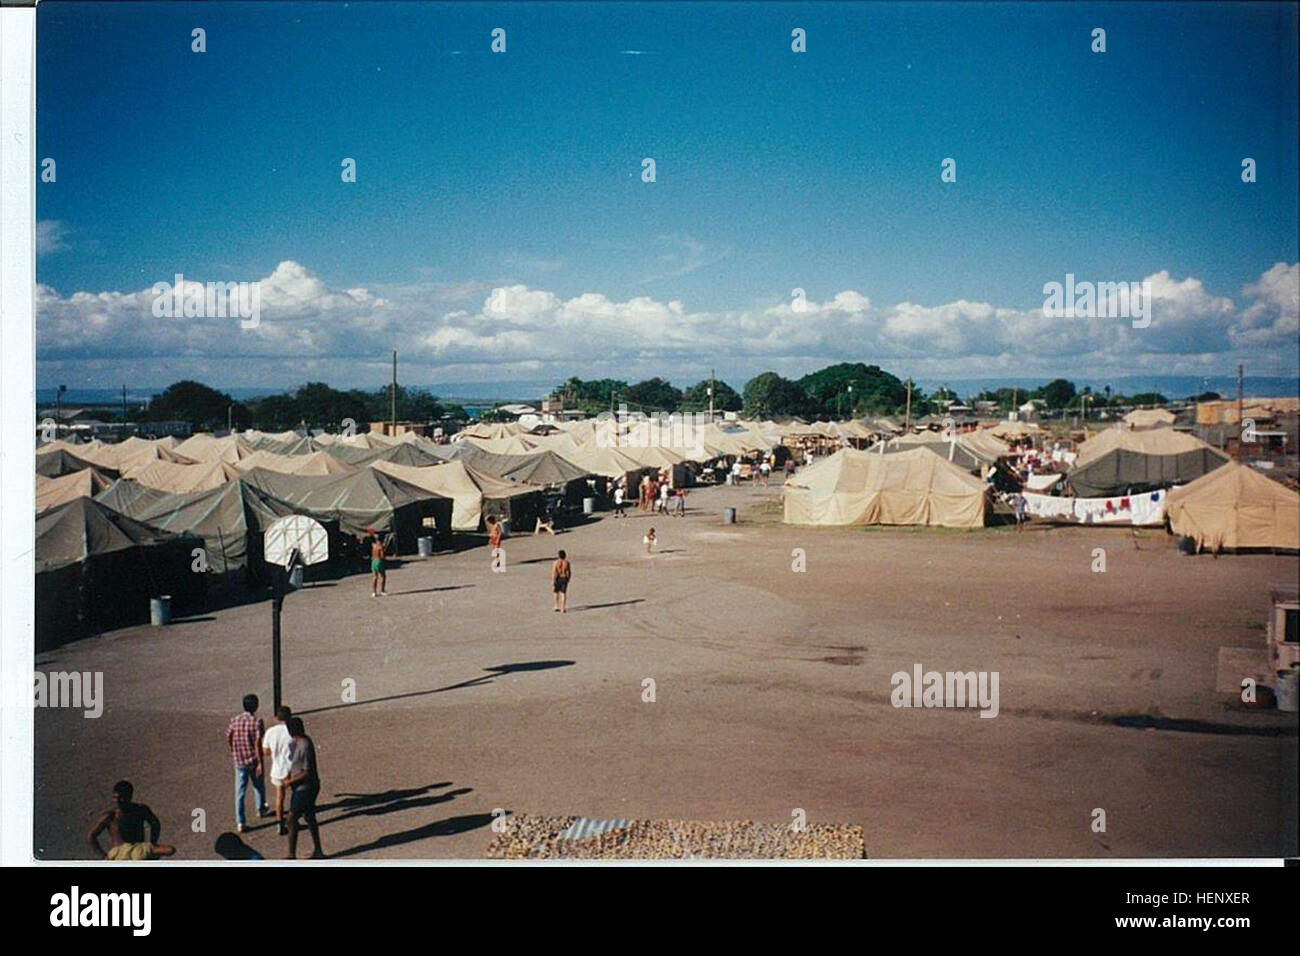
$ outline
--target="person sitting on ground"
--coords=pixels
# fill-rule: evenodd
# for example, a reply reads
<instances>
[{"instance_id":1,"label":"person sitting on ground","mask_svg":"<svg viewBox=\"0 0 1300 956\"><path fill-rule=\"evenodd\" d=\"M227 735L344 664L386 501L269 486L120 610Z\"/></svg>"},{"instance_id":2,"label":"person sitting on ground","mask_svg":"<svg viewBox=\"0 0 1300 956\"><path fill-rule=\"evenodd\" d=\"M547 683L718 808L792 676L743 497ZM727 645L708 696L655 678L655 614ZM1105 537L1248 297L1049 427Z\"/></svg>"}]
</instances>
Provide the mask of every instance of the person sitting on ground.
<instances>
[{"instance_id":1,"label":"person sitting on ground","mask_svg":"<svg viewBox=\"0 0 1300 956\"><path fill-rule=\"evenodd\" d=\"M161 823L148 805L133 802L133 786L128 780L119 780L112 788L112 806L99 819L89 834L88 840L97 858L108 858L108 853L100 846L99 836L104 830L109 830L110 852L119 845L132 844L147 844L157 846L161 830Z\"/></svg>"}]
</instances>

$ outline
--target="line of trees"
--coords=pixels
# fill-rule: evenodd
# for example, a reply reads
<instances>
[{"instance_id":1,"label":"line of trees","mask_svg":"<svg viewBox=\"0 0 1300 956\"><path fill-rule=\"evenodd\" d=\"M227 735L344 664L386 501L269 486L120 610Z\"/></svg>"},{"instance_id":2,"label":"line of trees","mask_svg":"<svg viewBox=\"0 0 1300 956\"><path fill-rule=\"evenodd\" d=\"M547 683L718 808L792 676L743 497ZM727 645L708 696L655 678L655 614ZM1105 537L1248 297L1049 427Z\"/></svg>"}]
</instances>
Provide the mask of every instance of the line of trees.
<instances>
[{"instance_id":1,"label":"line of trees","mask_svg":"<svg viewBox=\"0 0 1300 956\"><path fill-rule=\"evenodd\" d=\"M369 392L358 389L341 391L319 382L307 383L290 392L241 401L199 382L188 380L175 383L153 398L141 419L145 421L185 421L196 429L224 429L228 421L235 428L255 427L266 430L281 430L300 427L337 428L344 419L351 419L360 426L372 421L388 420L391 412L391 394L388 385ZM427 390L398 385L396 392L396 416L401 421L435 422L446 416L462 419L467 415L459 405L444 405Z\"/></svg>"}]
</instances>

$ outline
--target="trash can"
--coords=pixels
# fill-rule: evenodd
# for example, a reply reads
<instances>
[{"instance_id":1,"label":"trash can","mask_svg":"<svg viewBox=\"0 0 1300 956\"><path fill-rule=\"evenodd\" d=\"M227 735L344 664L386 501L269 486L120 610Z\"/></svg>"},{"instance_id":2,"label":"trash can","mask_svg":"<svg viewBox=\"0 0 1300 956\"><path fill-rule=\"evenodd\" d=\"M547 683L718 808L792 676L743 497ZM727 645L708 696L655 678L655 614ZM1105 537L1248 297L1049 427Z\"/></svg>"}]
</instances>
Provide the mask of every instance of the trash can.
<instances>
[{"instance_id":1,"label":"trash can","mask_svg":"<svg viewBox=\"0 0 1300 956\"><path fill-rule=\"evenodd\" d=\"M1283 712L1297 712L1298 698L1300 690L1300 669L1292 668L1276 672L1275 696L1277 710Z\"/></svg>"},{"instance_id":2,"label":"trash can","mask_svg":"<svg viewBox=\"0 0 1300 956\"><path fill-rule=\"evenodd\" d=\"M433 536L422 536L417 539L418 552L419 556L423 558L431 557L433 554Z\"/></svg>"},{"instance_id":3,"label":"trash can","mask_svg":"<svg viewBox=\"0 0 1300 956\"><path fill-rule=\"evenodd\" d=\"M299 589L303 586L304 576L304 570L302 565L295 564L289 575L289 587L292 589Z\"/></svg>"},{"instance_id":4,"label":"trash can","mask_svg":"<svg viewBox=\"0 0 1300 956\"><path fill-rule=\"evenodd\" d=\"M152 626L165 626L169 624L171 619L171 595L163 595L159 597L150 599L150 620Z\"/></svg>"},{"instance_id":5,"label":"trash can","mask_svg":"<svg viewBox=\"0 0 1300 956\"><path fill-rule=\"evenodd\" d=\"M582 506L583 514L589 515L594 513L595 503L595 499L592 497L584 497Z\"/></svg>"},{"instance_id":6,"label":"trash can","mask_svg":"<svg viewBox=\"0 0 1300 956\"><path fill-rule=\"evenodd\" d=\"M729 507L724 509L722 515L724 524L736 524L736 509Z\"/></svg>"}]
</instances>

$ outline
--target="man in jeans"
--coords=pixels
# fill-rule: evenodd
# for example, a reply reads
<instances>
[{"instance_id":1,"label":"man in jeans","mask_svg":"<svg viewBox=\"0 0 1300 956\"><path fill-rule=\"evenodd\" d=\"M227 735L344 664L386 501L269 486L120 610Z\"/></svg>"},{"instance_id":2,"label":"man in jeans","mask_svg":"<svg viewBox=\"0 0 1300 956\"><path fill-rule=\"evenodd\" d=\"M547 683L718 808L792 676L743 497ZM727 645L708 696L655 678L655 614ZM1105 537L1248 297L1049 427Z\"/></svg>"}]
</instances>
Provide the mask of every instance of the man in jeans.
<instances>
[{"instance_id":1,"label":"man in jeans","mask_svg":"<svg viewBox=\"0 0 1300 956\"><path fill-rule=\"evenodd\" d=\"M241 834L246 829L244 804L245 796L250 778L257 795L260 818L268 815L264 784L261 771L261 754L264 725L262 720L256 716L260 701L256 695L250 694L243 698L243 712L232 719L228 727L226 737L235 768L235 800L237 829Z\"/></svg>"}]
</instances>

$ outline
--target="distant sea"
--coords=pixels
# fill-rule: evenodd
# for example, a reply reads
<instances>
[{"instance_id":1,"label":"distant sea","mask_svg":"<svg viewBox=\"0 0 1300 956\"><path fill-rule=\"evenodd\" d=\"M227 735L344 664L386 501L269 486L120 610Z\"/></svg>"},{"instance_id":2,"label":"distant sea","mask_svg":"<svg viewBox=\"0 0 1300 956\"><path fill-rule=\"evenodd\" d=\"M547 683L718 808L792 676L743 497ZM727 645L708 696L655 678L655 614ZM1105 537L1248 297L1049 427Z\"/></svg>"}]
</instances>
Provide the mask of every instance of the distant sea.
<instances>
[{"instance_id":1,"label":"distant sea","mask_svg":"<svg viewBox=\"0 0 1300 956\"><path fill-rule=\"evenodd\" d=\"M1228 398L1236 396L1236 379L1231 376L1120 376L1108 378L1088 378L1063 375L1081 389L1087 385L1100 394L1109 385L1112 392L1130 395L1146 392L1156 392L1174 400L1213 390ZM535 404L558 383L551 380L512 380L474 383L455 382L420 385L446 402L462 404L472 413L495 403L520 402ZM927 392L946 385L963 397L972 396L986 390L1002 387L1015 387L1028 390L1045 385L1051 378L987 378L965 379L916 378L917 385ZM1243 392L1248 397L1300 396L1300 378L1253 376L1244 377ZM116 403L121 401L121 386L105 388L70 387L63 397L63 405ZM283 388L214 387L240 400L285 392ZM161 392L166 386L127 385L127 402L137 403ZM36 388L36 403L43 406L55 403L56 387Z\"/></svg>"}]
</instances>

